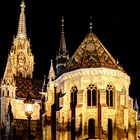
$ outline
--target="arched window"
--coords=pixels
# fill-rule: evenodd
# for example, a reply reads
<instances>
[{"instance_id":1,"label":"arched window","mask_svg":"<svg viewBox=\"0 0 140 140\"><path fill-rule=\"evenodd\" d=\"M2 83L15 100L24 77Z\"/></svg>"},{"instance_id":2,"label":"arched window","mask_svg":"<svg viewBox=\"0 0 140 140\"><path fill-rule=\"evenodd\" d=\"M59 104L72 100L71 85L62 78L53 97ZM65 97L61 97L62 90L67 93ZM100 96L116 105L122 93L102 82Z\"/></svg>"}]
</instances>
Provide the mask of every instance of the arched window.
<instances>
[{"instance_id":1,"label":"arched window","mask_svg":"<svg viewBox=\"0 0 140 140\"><path fill-rule=\"evenodd\" d=\"M70 93L71 91L71 108L75 107L73 108L75 108L77 104L77 87L75 85L73 88L72 86Z\"/></svg>"},{"instance_id":2,"label":"arched window","mask_svg":"<svg viewBox=\"0 0 140 140\"><path fill-rule=\"evenodd\" d=\"M94 84L90 84L87 89L87 106L96 106L97 102L97 88Z\"/></svg>"},{"instance_id":3,"label":"arched window","mask_svg":"<svg viewBox=\"0 0 140 140\"><path fill-rule=\"evenodd\" d=\"M108 119L108 140L112 140L112 119Z\"/></svg>"},{"instance_id":4,"label":"arched window","mask_svg":"<svg viewBox=\"0 0 140 140\"><path fill-rule=\"evenodd\" d=\"M71 110L71 140L75 140L75 134L76 136L75 131L75 108L77 104L77 93L78 91L76 86L73 86L71 89L70 94L71 92L70 97L71 95L70 99L71 98L70 104Z\"/></svg>"},{"instance_id":5,"label":"arched window","mask_svg":"<svg viewBox=\"0 0 140 140\"><path fill-rule=\"evenodd\" d=\"M95 138L95 120L93 119L89 119L88 122L88 137L91 138Z\"/></svg>"},{"instance_id":6,"label":"arched window","mask_svg":"<svg viewBox=\"0 0 140 140\"><path fill-rule=\"evenodd\" d=\"M114 90L113 86L109 84L108 86L107 84L106 93L106 104L109 106L113 106L114 104Z\"/></svg>"}]
</instances>

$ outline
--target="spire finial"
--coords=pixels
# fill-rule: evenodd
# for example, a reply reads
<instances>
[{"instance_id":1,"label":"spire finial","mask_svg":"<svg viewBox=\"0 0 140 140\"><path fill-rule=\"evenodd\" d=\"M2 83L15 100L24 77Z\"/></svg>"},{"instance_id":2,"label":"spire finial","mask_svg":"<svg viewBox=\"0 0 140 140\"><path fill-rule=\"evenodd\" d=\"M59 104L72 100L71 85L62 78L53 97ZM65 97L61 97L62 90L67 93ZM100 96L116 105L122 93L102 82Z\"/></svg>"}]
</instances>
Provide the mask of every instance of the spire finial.
<instances>
[{"instance_id":1,"label":"spire finial","mask_svg":"<svg viewBox=\"0 0 140 140\"><path fill-rule=\"evenodd\" d=\"M19 19L19 23L18 28L17 37L25 37L26 39L26 29L25 16L24 11L26 6L25 5L24 0L22 0L21 3L20 8L21 6L21 11Z\"/></svg>"},{"instance_id":2,"label":"spire finial","mask_svg":"<svg viewBox=\"0 0 140 140\"><path fill-rule=\"evenodd\" d=\"M49 77L48 75L49 81L53 81L55 78L55 74L53 66L53 60L51 60L51 63L49 73Z\"/></svg>"},{"instance_id":3,"label":"spire finial","mask_svg":"<svg viewBox=\"0 0 140 140\"><path fill-rule=\"evenodd\" d=\"M93 25L92 20L92 16L90 16L90 32L92 32Z\"/></svg>"},{"instance_id":4,"label":"spire finial","mask_svg":"<svg viewBox=\"0 0 140 140\"><path fill-rule=\"evenodd\" d=\"M64 31L64 16L61 16L61 20L62 24L61 23L62 29L62 34Z\"/></svg>"},{"instance_id":5,"label":"spire finial","mask_svg":"<svg viewBox=\"0 0 140 140\"><path fill-rule=\"evenodd\" d=\"M22 0L21 5L20 6L23 11L25 9L25 5L24 0Z\"/></svg>"}]
</instances>

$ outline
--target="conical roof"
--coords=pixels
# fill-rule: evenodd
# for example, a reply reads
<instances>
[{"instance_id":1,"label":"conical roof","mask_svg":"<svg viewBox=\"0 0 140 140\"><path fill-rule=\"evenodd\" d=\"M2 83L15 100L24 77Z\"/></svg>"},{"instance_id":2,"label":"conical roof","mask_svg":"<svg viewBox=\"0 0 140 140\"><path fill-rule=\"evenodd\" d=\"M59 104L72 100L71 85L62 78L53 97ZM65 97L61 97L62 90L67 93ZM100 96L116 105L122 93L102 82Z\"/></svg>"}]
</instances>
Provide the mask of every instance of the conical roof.
<instances>
[{"instance_id":1,"label":"conical roof","mask_svg":"<svg viewBox=\"0 0 140 140\"><path fill-rule=\"evenodd\" d=\"M118 63L111 55L100 41L95 34L91 31L90 31L85 38L81 44L72 57L67 64L67 66L66 70L68 71L81 68L89 68L104 67L116 69L120 70L124 72L123 68L118 65Z\"/></svg>"}]
</instances>

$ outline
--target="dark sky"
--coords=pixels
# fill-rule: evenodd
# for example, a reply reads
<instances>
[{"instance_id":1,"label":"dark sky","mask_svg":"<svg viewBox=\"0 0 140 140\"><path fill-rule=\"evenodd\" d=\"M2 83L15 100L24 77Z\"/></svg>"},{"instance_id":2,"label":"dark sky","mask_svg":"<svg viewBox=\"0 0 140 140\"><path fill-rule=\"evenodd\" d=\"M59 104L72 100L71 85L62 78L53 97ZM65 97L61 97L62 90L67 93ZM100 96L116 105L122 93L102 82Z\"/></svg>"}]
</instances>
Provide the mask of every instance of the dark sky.
<instances>
[{"instance_id":1,"label":"dark sky","mask_svg":"<svg viewBox=\"0 0 140 140\"><path fill-rule=\"evenodd\" d=\"M130 93L131 97L140 97L140 55L139 50L140 46L139 43L140 21L139 23L140 16L137 2L133 1L133 2L112 0L111 2L102 0L97 2L93 0L79 1L69 1L65 0L65 2L61 1L52 1L49 3L45 0L25 0L26 8L26 12L27 34L31 41L31 48L33 53L35 57L35 66L34 77L36 78L43 79L43 75L46 74L47 76L51 58L55 61L56 50L59 46L61 27L61 15L64 15L65 19L65 36L68 50L69 50L71 56L83 40L86 35L89 31L89 17L92 16L93 18L93 31L111 54L114 58L119 60L120 64L131 78ZM20 0L3 0L0 4L0 67L0 71L1 79L3 74L5 67L7 59L8 53L11 47L14 35L16 35L20 11Z\"/></svg>"}]
</instances>

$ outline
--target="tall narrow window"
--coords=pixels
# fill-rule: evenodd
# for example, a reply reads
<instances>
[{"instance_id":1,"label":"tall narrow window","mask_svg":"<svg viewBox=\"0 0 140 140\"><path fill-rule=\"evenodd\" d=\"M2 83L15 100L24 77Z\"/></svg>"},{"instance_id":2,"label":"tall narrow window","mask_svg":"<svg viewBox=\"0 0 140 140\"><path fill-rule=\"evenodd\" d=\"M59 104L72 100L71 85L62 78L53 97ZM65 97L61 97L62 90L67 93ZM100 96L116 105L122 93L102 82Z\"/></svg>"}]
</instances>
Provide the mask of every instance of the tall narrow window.
<instances>
[{"instance_id":1,"label":"tall narrow window","mask_svg":"<svg viewBox=\"0 0 140 140\"><path fill-rule=\"evenodd\" d=\"M94 84L90 84L87 89L87 106L96 106L97 102L97 88Z\"/></svg>"},{"instance_id":2,"label":"tall narrow window","mask_svg":"<svg viewBox=\"0 0 140 140\"><path fill-rule=\"evenodd\" d=\"M88 137L91 138L95 138L95 120L93 119L89 119L88 124Z\"/></svg>"},{"instance_id":3,"label":"tall narrow window","mask_svg":"<svg viewBox=\"0 0 140 140\"><path fill-rule=\"evenodd\" d=\"M112 140L112 119L108 119L108 140Z\"/></svg>"},{"instance_id":4,"label":"tall narrow window","mask_svg":"<svg viewBox=\"0 0 140 140\"><path fill-rule=\"evenodd\" d=\"M113 106L113 91L111 89L110 94L110 106Z\"/></svg>"},{"instance_id":5,"label":"tall narrow window","mask_svg":"<svg viewBox=\"0 0 140 140\"><path fill-rule=\"evenodd\" d=\"M70 103L71 111L71 140L75 140L75 134L76 136L75 131L75 116L76 112L75 114L75 108L77 104L77 91L78 91L76 86L72 87L70 92L71 94L71 99Z\"/></svg>"},{"instance_id":6,"label":"tall narrow window","mask_svg":"<svg viewBox=\"0 0 140 140\"><path fill-rule=\"evenodd\" d=\"M71 108L76 107L77 103L77 87L75 85L73 88L72 86L71 93Z\"/></svg>"},{"instance_id":7,"label":"tall narrow window","mask_svg":"<svg viewBox=\"0 0 140 140\"><path fill-rule=\"evenodd\" d=\"M90 106L91 106L91 90L88 90L87 93L87 105Z\"/></svg>"},{"instance_id":8,"label":"tall narrow window","mask_svg":"<svg viewBox=\"0 0 140 140\"><path fill-rule=\"evenodd\" d=\"M106 103L107 105L112 107L114 104L114 90L113 86L109 84L108 86L107 84L106 93Z\"/></svg>"},{"instance_id":9,"label":"tall narrow window","mask_svg":"<svg viewBox=\"0 0 140 140\"><path fill-rule=\"evenodd\" d=\"M107 88L106 93L106 103L109 107L109 90Z\"/></svg>"}]
</instances>

